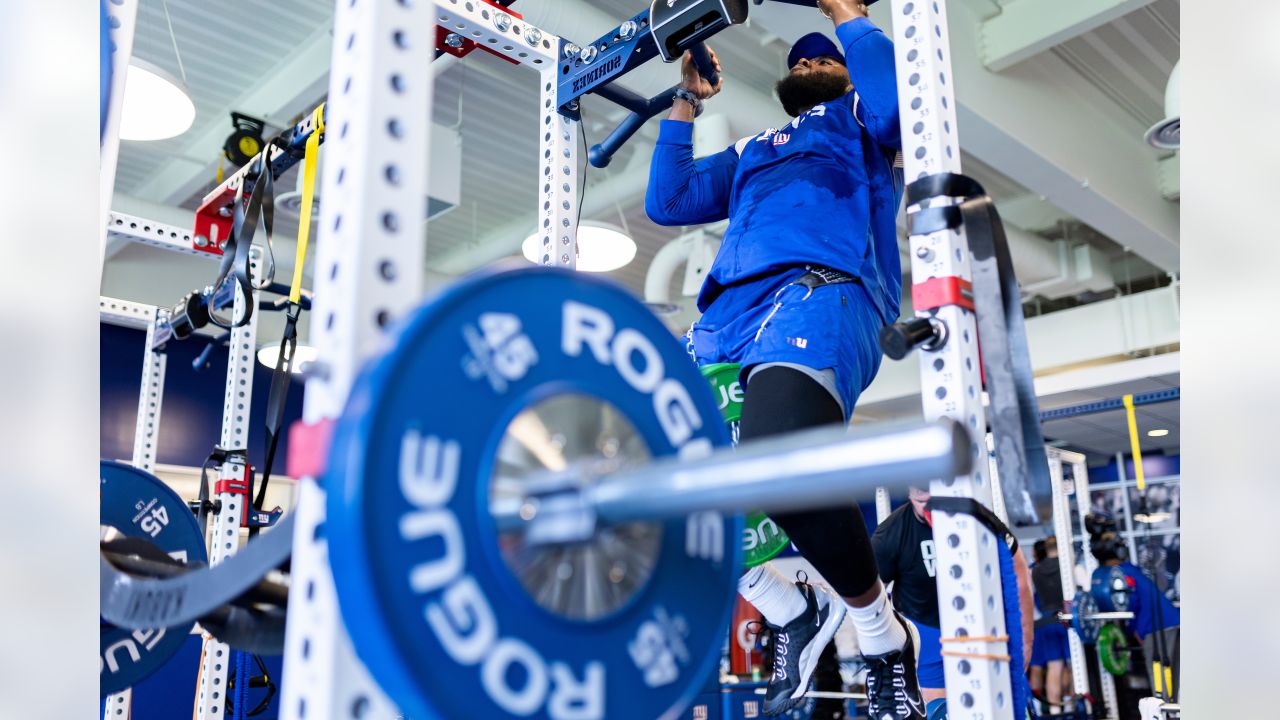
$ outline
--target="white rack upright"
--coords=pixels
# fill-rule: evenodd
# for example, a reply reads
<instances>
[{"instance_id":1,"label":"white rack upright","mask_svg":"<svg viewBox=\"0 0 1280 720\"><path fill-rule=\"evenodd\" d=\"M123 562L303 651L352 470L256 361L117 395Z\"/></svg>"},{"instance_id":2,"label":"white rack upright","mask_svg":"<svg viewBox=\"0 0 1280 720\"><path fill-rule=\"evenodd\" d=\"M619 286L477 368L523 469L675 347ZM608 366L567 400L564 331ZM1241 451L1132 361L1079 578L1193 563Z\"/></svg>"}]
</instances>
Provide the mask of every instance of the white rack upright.
<instances>
[{"instance_id":1,"label":"white rack upright","mask_svg":"<svg viewBox=\"0 0 1280 720\"><path fill-rule=\"evenodd\" d=\"M956 720L985 720L1021 717L1013 706L997 542L1003 542L972 516L934 512L933 527L939 570L937 578L949 718ZM905 178L908 183L931 174L961 171L945 0L891 0ZM972 498L991 508L993 496L982 438L986 429L974 312L952 304L931 311L916 311L920 316L932 316L946 324L949 339L937 350L920 349L922 395L925 419L950 417L966 425L972 436L973 473L932 482L933 496ZM972 282L971 259L965 228L910 236L911 277L917 286L936 278Z\"/></svg>"},{"instance_id":2,"label":"white rack upright","mask_svg":"<svg viewBox=\"0 0 1280 720\"><path fill-rule=\"evenodd\" d=\"M1057 543L1065 612L1073 607L1072 599L1076 593L1074 534L1077 524L1072 522L1071 497L1076 497L1078 529L1081 537L1083 565L1088 579L1098 565L1090 550L1090 537L1084 526L1084 516L1089 506L1089 484L1086 457L1081 454L1057 448L1047 448L1047 452L1053 496L1053 521L1055 538ZM1084 645L1076 632L1071 630L1068 637L1074 691L1078 695L1087 695L1089 691L1089 678ZM1118 716L1117 696L1114 678L1103 669L1099 674L1107 720L1116 720ZM1064 465L1071 466L1071 482L1067 482L1064 473ZM1087 584L1083 592L1090 591Z\"/></svg>"}]
</instances>

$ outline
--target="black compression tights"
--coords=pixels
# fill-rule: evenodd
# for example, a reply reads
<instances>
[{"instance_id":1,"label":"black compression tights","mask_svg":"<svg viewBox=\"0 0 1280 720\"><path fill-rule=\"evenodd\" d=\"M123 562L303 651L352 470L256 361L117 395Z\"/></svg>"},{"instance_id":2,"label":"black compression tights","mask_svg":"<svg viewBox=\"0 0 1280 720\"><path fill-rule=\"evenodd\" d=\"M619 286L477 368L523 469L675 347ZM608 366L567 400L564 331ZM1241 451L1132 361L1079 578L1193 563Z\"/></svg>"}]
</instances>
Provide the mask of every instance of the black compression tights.
<instances>
[{"instance_id":1,"label":"black compression tights","mask_svg":"<svg viewBox=\"0 0 1280 720\"><path fill-rule=\"evenodd\" d=\"M816 568L837 593L844 597L856 597L870 590L879 576L869 535L858 507L844 506L821 510L770 515L788 535L804 557ZM740 424L740 442L749 442L756 438L844 422L843 414L834 397L819 383L804 373L792 368L774 366L754 373L750 378L745 394Z\"/></svg>"}]
</instances>

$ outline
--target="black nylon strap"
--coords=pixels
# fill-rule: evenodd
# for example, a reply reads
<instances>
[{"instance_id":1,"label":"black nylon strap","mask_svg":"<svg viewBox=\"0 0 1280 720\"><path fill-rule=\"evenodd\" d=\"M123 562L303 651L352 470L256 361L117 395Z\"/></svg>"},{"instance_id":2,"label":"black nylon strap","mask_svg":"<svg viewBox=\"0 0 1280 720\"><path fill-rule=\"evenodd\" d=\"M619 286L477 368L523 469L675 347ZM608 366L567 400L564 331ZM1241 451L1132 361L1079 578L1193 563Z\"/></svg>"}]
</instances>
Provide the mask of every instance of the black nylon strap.
<instances>
[{"instance_id":1,"label":"black nylon strap","mask_svg":"<svg viewBox=\"0 0 1280 720\"><path fill-rule=\"evenodd\" d=\"M1007 511L1013 524L1038 524L1040 510L1047 514L1052 501L1047 459L1040 422L1019 291L1003 226L996 208L979 183L964 176L946 173L928 176L908 185L906 193L908 206L939 197L961 199L958 204L929 207L908 215L910 234L921 234L964 226L971 250L973 291L982 361L990 401L989 420L996 442L995 453Z\"/></svg>"},{"instance_id":2,"label":"black nylon strap","mask_svg":"<svg viewBox=\"0 0 1280 720\"><path fill-rule=\"evenodd\" d=\"M959 497L948 497L932 495L926 506L931 511L939 511L953 514L960 513L972 516L981 523L997 537L1002 539L1009 548L1011 553L1017 553L1019 545L1016 538L1008 526L990 509L973 498Z\"/></svg>"},{"instance_id":3,"label":"black nylon strap","mask_svg":"<svg viewBox=\"0 0 1280 720\"><path fill-rule=\"evenodd\" d=\"M273 372L266 410L266 452L262 480L253 503L256 510L262 510L282 427L293 370L297 336L296 326L300 312L300 305L290 302L286 309L286 320L276 365ZM250 533L255 534L256 528L251 528Z\"/></svg>"},{"instance_id":4,"label":"black nylon strap","mask_svg":"<svg viewBox=\"0 0 1280 720\"><path fill-rule=\"evenodd\" d=\"M214 324L227 329L244 326L249 322L255 309L251 300L253 289L265 287L274 281L275 262L272 237L274 220L274 182L268 158L272 144L268 144L255 161L259 168L258 176L247 202L243 201L243 183L235 198L232 231L224 247L218 275L213 285L214 289L220 288L228 277L233 277L245 299L243 316L224 319L217 314L216 308L209 307L210 319ZM251 250L260 215L266 232L267 260L263 280L255 286L251 272Z\"/></svg>"}]
</instances>

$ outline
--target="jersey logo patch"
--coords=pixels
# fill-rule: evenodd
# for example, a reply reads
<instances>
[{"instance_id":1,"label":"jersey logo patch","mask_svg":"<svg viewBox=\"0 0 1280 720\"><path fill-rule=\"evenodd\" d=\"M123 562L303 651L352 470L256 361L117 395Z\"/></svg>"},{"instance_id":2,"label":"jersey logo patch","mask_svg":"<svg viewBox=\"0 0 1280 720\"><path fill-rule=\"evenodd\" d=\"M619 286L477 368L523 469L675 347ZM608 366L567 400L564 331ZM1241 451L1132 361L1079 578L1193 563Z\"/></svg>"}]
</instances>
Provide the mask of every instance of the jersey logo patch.
<instances>
[{"instance_id":1,"label":"jersey logo patch","mask_svg":"<svg viewBox=\"0 0 1280 720\"><path fill-rule=\"evenodd\" d=\"M772 142L772 146L778 146L786 144L790 139L790 134L788 133L777 132L773 135Z\"/></svg>"}]
</instances>

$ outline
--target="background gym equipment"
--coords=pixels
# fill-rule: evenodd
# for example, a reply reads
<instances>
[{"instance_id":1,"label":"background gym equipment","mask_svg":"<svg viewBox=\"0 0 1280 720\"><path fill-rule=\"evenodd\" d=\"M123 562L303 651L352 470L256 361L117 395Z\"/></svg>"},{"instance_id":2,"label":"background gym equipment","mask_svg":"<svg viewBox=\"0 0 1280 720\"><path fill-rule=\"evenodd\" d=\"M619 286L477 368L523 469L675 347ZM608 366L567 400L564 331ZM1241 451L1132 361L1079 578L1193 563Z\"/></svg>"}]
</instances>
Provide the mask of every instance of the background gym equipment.
<instances>
[{"instance_id":1,"label":"background gym equipment","mask_svg":"<svg viewBox=\"0 0 1280 720\"><path fill-rule=\"evenodd\" d=\"M1076 594L1071 604L1071 612L1058 614L1062 620L1069 622L1084 643L1089 644L1096 644L1102 628L1112 621L1133 619L1133 612L1121 611L1101 611L1092 593L1081 591Z\"/></svg>"},{"instance_id":2,"label":"background gym equipment","mask_svg":"<svg viewBox=\"0 0 1280 720\"><path fill-rule=\"evenodd\" d=\"M236 112L232 112L231 117L234 130L225 140L223 148L224 155L232 164L238 168L245 165L260 153L264 144L263 135L266 125L265 121Z\"/></svg>"},{"instance_id":3,"label":"background gym equipment","mask_svg":"<svg viewBox=\"0 0 1280 720\"><path fill-rule=\"evenodd\" d=\"M793 509L849 503L881 484L896 488L966 471L971 463L967 433L954 422L848 434L843 428L817 430L712 453L713 446L729 446L728 432L707 383L663 325L644 305L615 284L582 273L524 267L483 272L460 281L404 322L391 349L356 377L347 407L335 426L328 464L330 552L342 614L358 652L401 707L416 715L496 717L544 712L554 717L571 707L593 717L663 717L688 704L719 661L740 568L741 522L720 514L754 508ZM441 413L443 407L468 408L466 414Z\"/></svg>"},{"instance_id":4,"label":"background gym equipment","mask_svg":"<svg viewBox=\"0 0 1280 720\"><path fill-rule=\"evenodd\" d=\"M1112 623L1106 623L1100 628L1096 642L1102 667L1108 672L1116 676L1122 676L1128 673L1131 668L1130 643L1121 627Z\"/></svg>"},{"instance_id":5,"label":"background gym equipment","mask_svg":"<svg viewBox=\"0 0 1280 720\"><path fill-rule=\"evenodd\" d=\"M122 463L102 461L100 467L100 519L104 551L140 556L148 562L166 566L173 564L203 564L207 559L204 537L185 501L154 475ZM168 627L139 629L121 628L104 622L100 632L100 691L103 696L125 690L154 672L179 651L192 627L192 621Z\"/></svg>"}]
</instances>

